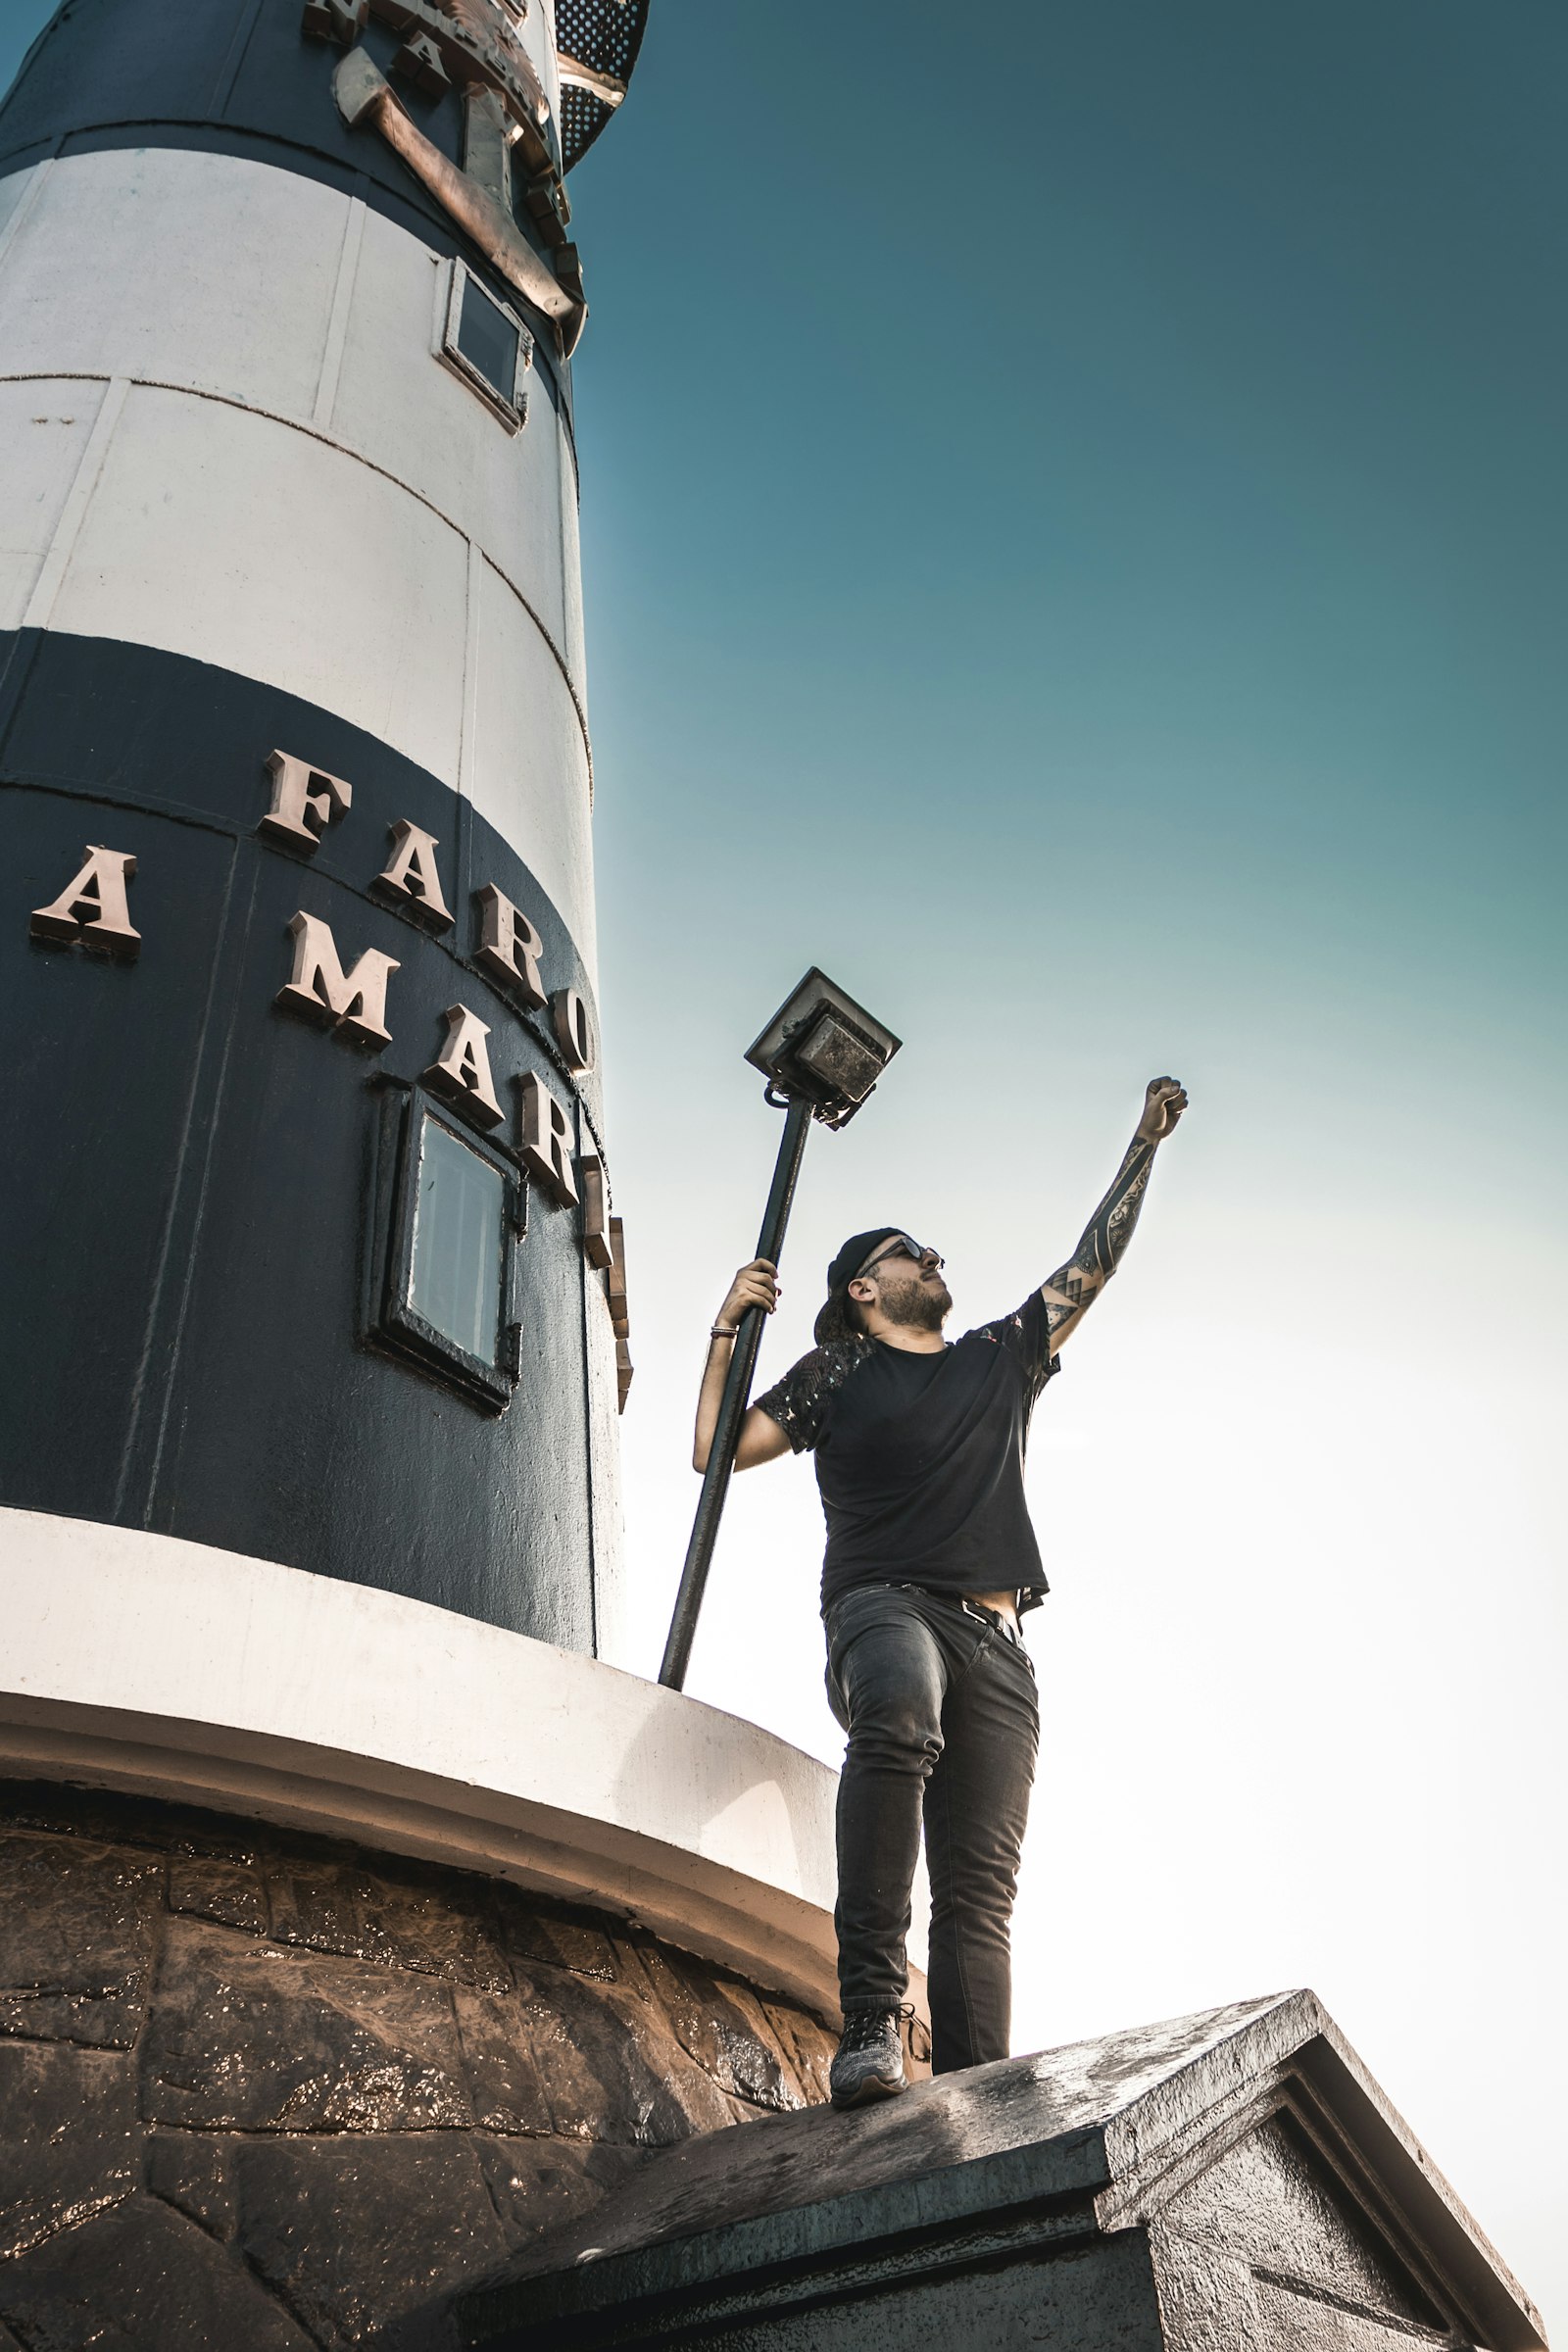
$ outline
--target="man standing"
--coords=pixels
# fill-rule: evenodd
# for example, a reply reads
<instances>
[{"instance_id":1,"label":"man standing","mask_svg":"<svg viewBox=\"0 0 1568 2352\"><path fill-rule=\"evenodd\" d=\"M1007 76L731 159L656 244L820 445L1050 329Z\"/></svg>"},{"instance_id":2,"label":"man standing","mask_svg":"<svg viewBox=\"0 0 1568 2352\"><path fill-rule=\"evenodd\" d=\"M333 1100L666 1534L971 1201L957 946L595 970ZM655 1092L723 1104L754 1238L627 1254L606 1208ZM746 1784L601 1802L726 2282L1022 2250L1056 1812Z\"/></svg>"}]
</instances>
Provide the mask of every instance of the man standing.
<instances>
[{"instance_id":1,"label":"man standing","mask_svg":"<svg viewBox=\"0 0 1568 2352\"><path fill-rule=\"evenodd\" d=\"M742 1470L794 1450L812 1449L828 1531L822 1584L829 1702L849 1735L837 1812L839 1982L845 2029L829 2079L834 2105L854 2106L905 2088L900 2031L911 1888L923 1821L932 1898L928 1982L936 2073L1007 2057L1010 2046L1010 1920L1038 1741L1037 1693L1018 1620L1048 1590L1022 1489L1029 1416L1066 1340L1116 1268L1134 1229L1154 1154L1188 1105L1178 1081L1151 1081L1142 1117L1116 1176L1071 1256L1012 1314L946 1343L941 1331L953 1304L939 1253L892 1226L855 1234L832 1260L813 1348L746 1413L735 1461ZM776 1268L759 1259L737 1273L713 1326L698 1409L694 1467L706 1469L736 1324L749 1305L776 1306Z\"/></svg>"}]
</instances>

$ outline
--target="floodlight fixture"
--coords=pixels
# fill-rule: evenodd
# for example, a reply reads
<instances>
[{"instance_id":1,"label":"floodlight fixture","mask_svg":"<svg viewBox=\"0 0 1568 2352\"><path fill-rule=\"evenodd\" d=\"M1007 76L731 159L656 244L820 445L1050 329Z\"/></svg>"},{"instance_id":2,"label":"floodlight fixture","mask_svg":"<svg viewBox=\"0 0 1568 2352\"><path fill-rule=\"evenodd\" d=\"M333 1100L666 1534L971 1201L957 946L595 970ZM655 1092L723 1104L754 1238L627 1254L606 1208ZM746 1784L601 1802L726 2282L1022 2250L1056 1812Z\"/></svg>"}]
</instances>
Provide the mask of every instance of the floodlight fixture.
<instances>
[{"instance_id":1,"label":"floodlight fixture","mask_svg":"<svg viewBox=\"0 0 1568 2352\"><path fill-rule=\"evenodd\" d=\"M775 1094L807 1099L813 1116L833 1129L843 1128L861 1106L903 1042L823 973L813 966L748 1051L744 1058L765 1076Z\"/></svg>"},{"instance_id":2,"label":"floodlight fixture","mask_svg":"<svg viewBox=\"0 0 1568 2352\"><path fill-rule=\"evenodd\" d=\"M766 1080L765 1099L787 1114L756 1254L777 1267L809 1126L814 1119L837 1131L848 1123L868 1098L902 1041L817 968L812 967L744 1056ZM754 1376L764 1317L761 1307L750 1307L739 1321L660 1677L661 1684L681 1690Z\"/></svg>"}]
</instances>

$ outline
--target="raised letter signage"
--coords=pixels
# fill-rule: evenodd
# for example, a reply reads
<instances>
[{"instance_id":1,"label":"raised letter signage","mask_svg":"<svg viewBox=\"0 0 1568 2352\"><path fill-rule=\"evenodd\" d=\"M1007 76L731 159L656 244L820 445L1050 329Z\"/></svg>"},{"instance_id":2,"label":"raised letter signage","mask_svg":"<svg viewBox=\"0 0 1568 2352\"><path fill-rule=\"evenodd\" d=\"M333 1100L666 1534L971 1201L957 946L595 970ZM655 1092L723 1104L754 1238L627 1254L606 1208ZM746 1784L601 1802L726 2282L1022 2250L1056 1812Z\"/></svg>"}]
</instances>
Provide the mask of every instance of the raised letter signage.
<instances>
[{"instance_id":1,"label":"raised letter signage","mask_svg":"<svg viewBox=\"0 0 1568 2352\"><path fill-rule=\"evenodd\" d=\"M607 1217L606 1186L603 1159L596 1153L585 1153L579 1156L578 1165L582 1198L582 1250L589 1264L600 1269L608 1268L612 1262Z\"/></svg>"},{"instance_id":2,"label":"raised letter signage","mask_svg":"<svg viewBox=\"0 0 1568 2352\"><path fill-rule=\"evenodd\" d=\"M435 856L437 842L429 833L403 819L389 827L395 849L386 868L372 880L371 889L432 929L445 929L454 920L442 895Z\"/></svg>"},{"instance_id":3,"label":"raised letter signage","mask_svg":"<svg viewBox=\"0 0 1568 2352\"><path fill-rule=\"evenodd\" d=\"M587 1008L581 996L575 989L565 988L555 992L551 999L553 1025L564 1057L569 1069L576 1073L591 1070L595 1059L593 1032Z\"/></svg>"},{"instance_id":4,"label":"raised letter signage","mask_svg":"<svg viewBox=\"0 0 1568 2352\"><path fill-rule=\"evenodd\" d=\"M277 749L269 756L266 764L272 777L272 804L259 823L258 832L314 853L327 824L351 808L353 791L349 783Z\"/></svg>"},{"instance_id":5,"label":"raised letter signage","mask_svg":"<svg viewBox=\"0 0 1568 2352\"><path fill-rule=\"evenodd\" d=\"M368 16L368 0L306 0L302 29L320 38L351 44L364 29Z\"/></svg>"},{"instance_id":6,"label":"raised letter signage","mask_svg":"<svg viewBox=\"0 0 1568 2352\"><path fill-rule=\"evenodd\" d=\"M490 1028L462 1004L449 1007L443 1015L449 1032L437 1059L422 1072L422 1083L485 1127L499 1125L507 1115L495 1093L486 1043Z\"/></svg>"},{"instance_id":7,"label":"raised letter signage","mask_svg":"<svg viewBox=\"0 0 1568 2352\"><path fill-rule=\"evenodd\" d=\"M473 894L481 918L481 938L472 959L493 979L510 988L528 1008L541 1009L549 1000L540 975L539 958L544 954L544 942L533 925L496 886L487 884Z\"/></svg>"},{"instance_id":8,"label":"raised letter signage","mask_svg":"<svg viewBox=\"0 0 1568 2352\"><path fill-rule=\"evenodd\" d=\"M277 1005L332 1027L354 1040L380 1049L391 1042L385 1023L385 997L389 975L400 967L396 959L368 948L345 976L328 924L300 910L286 926L295 943L292 975L276 997Z\"/></svg>"},{"instance_id":9,"label":"raised letter signage","mask_svg":"<svg viewBox=\"0 0 1568 2352\"><path fill-rule=\"evenodd\" d=\"M141 937L129 922L126 884L137 868L135 856L87 844L86 862L55 902L30 913L30 932L36 937L56 945L80 943L91 950L127 958L136 956Z\"/></svg>"},{"instance_id":10,"label":"raised letter signage","mask_svg":"<svg viewBox=\"0 0 1568 2352\"><path fill-rule=\"evenodd\" d=\"M570 1122L557 1099L539 1077L527 1073L519 1079L522 1120L521 1156L530 1175L562 1205L575 1204L577 1193L573 1164L573 1146Z\"/></svg>"},{"instance_id":11,"label":"raised letter signage","mask_svg":"<svg viewBox=\"0 0 1568 2352\"><path fill-rule=\"evenodd\" d=\"M510 1013L547 1018L509 1019L500 1035L504 1078L519 1030L533 1033L535 1050L554 1051L570 1094L564 1105L542 1076L517 1077L520 1116L516 1157L543 1197L565 1208L580 1205L579 1245L586 1264L603 1273L614 1337L621 1406L630 1379L621 1220L609 1215L609 1184L600 1149L576 1152L580 1124L591 1142L591 1114L575 1081L595 1067L598 1038L588 997L570 985L548 990L542 973L547 948L539 929L497 886L489 882L472 892L478 915L478 941L461 962L479 971L506 997ZM285 926L293 944L291 975L273 999L278 1007L377 1053L393 1043L386 1018L389 978L402 967L397 957L367 948L345 972L328 921L300 909ZM41 942L134 958L142 938L129 919L127 886L137 870L136 855L88 844L84 862L58 899L30 912L30 934ZM351 783L294 755L274 749L266 760L271 804L256 826L260 837L308 857L354 803ZM445 1041L418 1082L482 1130L503 1128L507 1119L489 1054L490 1026L461 1002L445 1009ZM454 921L440 886L437 838L405 818L390 826L392 855L368 887L379 898L433 933ZM318 0L332 21L361 7L361 0ZM371 0L385 20L411 0Z\"/></svg>"},{"instance_id":12,"label":"raised letter signage","mask_svg":"<svg viewBox=\"0 0 1568 2352\"><path fill-rule=\"evenodd\" d=\"M629 1315L626 1287L623 1220L612 1216L609 1221L612 1262L607 1278L607 1294L615 1345L619 1410L623 1411L633 1376L633 1368L629 1353Z\"/></svg>"}]
</instances>

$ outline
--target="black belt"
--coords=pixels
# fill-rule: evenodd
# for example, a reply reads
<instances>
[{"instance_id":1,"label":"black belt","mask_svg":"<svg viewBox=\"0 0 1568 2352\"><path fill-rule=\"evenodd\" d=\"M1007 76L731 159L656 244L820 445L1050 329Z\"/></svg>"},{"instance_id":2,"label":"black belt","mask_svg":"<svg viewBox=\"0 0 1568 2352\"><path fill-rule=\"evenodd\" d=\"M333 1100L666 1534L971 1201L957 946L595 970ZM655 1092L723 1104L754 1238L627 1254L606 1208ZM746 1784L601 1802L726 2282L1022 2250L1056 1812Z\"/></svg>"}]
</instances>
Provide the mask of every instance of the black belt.
<instances>
[{"instance_id":1,"label":"black belt","mask_svg":"<svg viewBox=\"0 0 1568 2352\"><path fill-rule=\"evenodd\" d=\"M986 1624L1012 1646L1024 1648L1021 1631L1000 1612L987 1608L963 1595L943 1592L905 1581L885 1580L885 1589L916 1592L926 1599L940 1601L958 1606L966 1613Z\"/></svg>"},{"instance_id":2,"label":"black belt","mask_svg":"<svg viewBox=\"0 0 1568 2352\"><path fill-rule=\"evenodd\" d=\"M1022 1647L1021 1632L1010 1620L998 1611L986 1607L964 1596L959 1596L961 1606L965 1612L987 1624L1011 1645Z\"/></svg>"}]
</instances>

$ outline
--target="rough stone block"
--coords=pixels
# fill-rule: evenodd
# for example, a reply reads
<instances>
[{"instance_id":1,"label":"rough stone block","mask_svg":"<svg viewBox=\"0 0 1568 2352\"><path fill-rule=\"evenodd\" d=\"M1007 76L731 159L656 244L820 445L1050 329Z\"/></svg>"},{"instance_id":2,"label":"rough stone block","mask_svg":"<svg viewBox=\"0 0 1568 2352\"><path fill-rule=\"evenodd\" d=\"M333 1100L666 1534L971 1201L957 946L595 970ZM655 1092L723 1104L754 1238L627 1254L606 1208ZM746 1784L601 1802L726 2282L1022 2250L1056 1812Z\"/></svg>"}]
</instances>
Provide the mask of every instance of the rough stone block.
<instances>
[{"instance_id":1,"label":"rough stone block","mask_svg":"<svg viewBox=\"0 0 1568 2352\"><path fill-rule=\"evenodd\" d=\"M200 2130L402 2132L460 2127L472 2122L449 1995L442 1986L421 1977L394 1974L364 1962L290 1951L197 1921L171 1920L158 1978L153 2012L141 2050L142 2113L149 2122Z\"/></svg>"},{"instance_id":2,"label":"rough stone block","mask_svg":"<svg viewBox=\"0 0 1568 2352\"><path fill-rule=\"evenodd\" d=\"M648 2160L645 2152L627 2147L551 2141L495 2138L475 2140L475 2148L510 2252L534 2244L552 2230L588 2212L620 2187L631 2172Z\"/></svg>"},{"instance_id":3,"label":"rough stone block","mask_svg":"<svg viewBox=\"0 0 1568 2352\"><path fill-rule=\"evenodd\" d=\"M462 2054L474 2117L481 2126L506 2133L550 2133L555 2128L552 2110L528 2033L528 2004L517 1991L500 1996L458 1987L453 1995Z\"/></svg>"},{"instance_id":4,"label":"rough stone block","mask_svg":"<svg viewBox=\"0 0 1568 2352\"><path fill-rule=\"evenodd\" d=\"M206 1917L248 1933L266 1934L270 1925L265 1883L251 1860L201 1856L174 1856L169 1865L168 1905L172 1912Z\"/></svg>"},{"instance_id":5,"label":"rough stone block","mask_svg":"<svg viewBox=\"0 0 1568 2352\"><path fill-rule=\"evenodd\" d=\"M714 2082L683 2052L657 2004L618 1987L586 1983L567 1973L548 1971L536 1978L527 2005L527 2033L556 2132L565 2137L643 2146L665 2145L732 2122L731 2112Z\"/></svg>"},{"instance_id":6,"label":"rough stone block","mask_svg":"<svg viewBox=\"0 0 1568 2352\"><path fill-rule=\"evenodd\" d=\"M694 1958L668 1947L648 1947L639 1953L641 1964L679 2043L723 2090L752 2104L782 2111L804 2106L808 2099L793 2078L755 1995L744 1985L718 1979Z\"/></svg>"},{"instance_id":7,"label":"rough stone block","mask_svg":"<svg viewBox=\"0 0 1568 2352\"><path fill-rule=\"evenodd\" d=\"M50 2239L17 2262L0 2268L0 2314L31 2352L314 2352L310 2335L233 2256L167 2206L139 2194Z\"/></svg>"},{"instance_id":8,"label":"rough stone block","mask_svg":"<svg viewBox=\"0 0 1568 2352\"><path fill-rule=\"evenodd\" d=\"M133 2063L124 2055L58 2043L18 2042L0 2043L0 2258L14 2257L67 2225L126 2197L136 2185L139 2171Z\"/></svg>"},{"instance_id":9,"label":"rough stone block","mask_svg":"<svg viewBox=\"0 0 1568 2352\"><path fill-rule=\"evenodd\" d=\"M67 1836L0 1834L0 2034L77 2041L93 2047L129 2047L141 2025L156 1917L161 1904L162 1865L146 1854Z\"/></svg>"},{"instance_id":10,"label":"rough stone block","mask_svg":"<svg viewBox=\"0 0 1568 2352\"><path fill-rule=\"evenodd\" d=\"M495 1991L510 1989L512 1976L493 1922L488 1889L476 1880L470 1886L450 1873L421 1877L411 1864L406 1877L372 1872L353 1861L295 1859L270 1873L270 1932L274 1939Z\"/></svg>"},{"instance_id":11,"label":"rough stone block","mask_svg":"<svg viewBox=\"0 0 1568 2352\"><path fill-rule=\"evenodd\" d=\"M0 2352L269 2352L294 2345L375 2345L376 2352L454 2352L451 2293L584 2218L659 2150L810 2094L810 2070L832 2047L813 2023L629 1929L483 1880L235 1820L76 1789L16 1791L0 1831Z\"/></svg>"},{"instance_id":12,"label":"rough stone block","mask_svg":"<svg viewBox=\"0 0 1568 2352\"><path fill-rule=\"evenodd\" d=\"M192 2133L155 2132L147 2137L144 2152L144 2181L149 2192L174 2207L212 2234L226 2239L233 2235L235 2209L230 2165L232 2142L227 2136L211 2138Z\"/></svg>"},{"instance_id":13,"label":"rough stone block","mask_svg":"<svg viewBox=\"0 0 1568 2352\"><path fill-rule=\"evenodd\" d=\"M458 2283L481 2275L501 2258L506 2242L475 2147L466 2135L426 2138L279 2139L242 2141L233 2160L238 2198L237 2245L252 2268L277 2291L320 2344L332 2347L360 2344L371 2331L429 2306Z\"/></svg>"},{"instance_id":14,"label":"rough stone block","mask_svg":"<svg viewBox=\"0 0 1568 2352\"><path fill-rule=\"evenodd\" d=\"M829 2097L829 2070L838 2039L811 2016L785 2004L764 1999L760 2005L807 2104L824 2103Z\"/></svg>"},{"instance_id":15,"label":"rough stone block","mask_svg":"<svg viewBox=\"0 0 1568 2352\"><path fill-rule=\"evenodd\" d=\"M531 1963L564 1969L604 1983L616 1983L623 1973L613 1940L601 1925L566 1913L542 1910L514 1889L498 1888L498 1909L508 1951L526 1973Z\"/></svg>"},{"instance_id":16,"label":"rough stone block","mask_svg":"<svg viewBox=\"0 0 1568 2352\"><path fill-rule=\"evenodd\" d=\"M139 1795L73 1787L53 1782L12 1783L6 1785L6 1826L84 1838L88 1841L130 1848L147 1855L213 1854L231 1859L248 1857L257 1844L256 1825L192 1806L149 1802Z\"/></svg>"}]
</instances>

